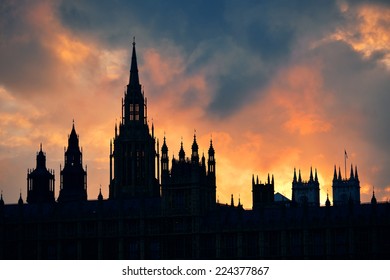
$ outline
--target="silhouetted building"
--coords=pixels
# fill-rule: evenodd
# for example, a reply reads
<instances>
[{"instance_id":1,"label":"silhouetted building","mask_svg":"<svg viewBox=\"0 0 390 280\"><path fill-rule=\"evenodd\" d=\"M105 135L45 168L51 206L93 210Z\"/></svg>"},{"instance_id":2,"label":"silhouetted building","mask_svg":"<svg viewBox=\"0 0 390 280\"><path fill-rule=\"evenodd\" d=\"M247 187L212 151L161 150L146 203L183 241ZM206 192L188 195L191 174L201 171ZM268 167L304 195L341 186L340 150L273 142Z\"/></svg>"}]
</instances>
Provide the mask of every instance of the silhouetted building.
<instances>
[{"instance_id":1,"label":"silhouetted building","mask_svg":"<svg viewBox=\"0 0 390 280\"><path fill-rule=\"evenodd\" d=\"M206 162L204 154L200 161L196 136L195 134L193 139L191 158L186 158L182 142L181 144L178 161L174 157L172 160L171 170L169 170L169 164L168 149L165 137L161 152L161 164L162 168L161 175L161 186L164 211L172 212L185 213L195 215L203 214L215 207L216 197L215 162L215 153L211 140L208 152L208 163L206 168Z\"/></svg>"},{"instance_id":2,"label":"silhouetted building","mask_svg":"<svg viewBox=\"0 0 390 280\"><path fill-rule=\"evenodd\" d=\"M40 150L37 154L36 159L36 169L28 170L27 179L27 203L37 203L54 202L55 200L54 194L55 186L55 179L54 170L48 170L46 167L46 156L42 149L42 145L41 143Z\"/></svg>"},{"instance_id":3,"label":"silhouetted building","mask_svg":"<svg viewBox=\"0 0 390 280\"><path fill-rule=\"evenodd\" d=\"M253 204L252 209L259 209L257 208L269 205L268 206L274 203L274 177L272 174L272 180L270 180L270 175L268 174L267 182L263 183L259 182L259 179L257 175L256 182L253 174L252 179L252 198Z\"/></svg>"},{"instance_id":4,"label":"silhouetted building","mask_svg":"<svg viewBox=\"0 0 390 280\"><path fill-rule=\"evenodd\" d=\"M0 197L0 259L386 259L390 258L390 204L377 202L374 193L370 204L360 204L360 192L357 168L348 180L343 180L340 173L333 180L334 206L327 198L325 207L319 207L319 185L316 170L314 177L311 169L309 181L303 182L300 173L298 179L294 170L292 202L278 193L274 195L274 176L262 183L252 177L253 210L245 210L239 201L236 207L232 193L230 205L216 202L216 166L215 151L211 140L206 161L205 154L200 157L196 134L193 140L190 157L186 157L182 142L177 159L169 160L168 147L165 136L161 149L161 160L158 153L159 145L154 136L153 125L150 132L148 125L146 101L139 82L135 43L133 43L130 78L122 105L122 117L119 127L115 126L114 141L110 143L110 166L109 199L104 199L100 189L97 200L87 200L87 173L82 166L82 152L79 147L79 139L73 125L65 155L65 164L62 170L58 202L53 202L54 174L45 168L45 154L40 150L37 156L37 169L28 172L28 204L24 203L21 194L18 203L5 205L2 193Z\"/></svg>"},{"instance_id":5,"label":"silhouetted building","mask_svg":"<svg viewBox=\"0 0 390 280\"><path fill-rule=\"evenodd\" d=\"M74 123L73 124L72 129L68 139L68 146L65 152L64 157L64 167L61 171L60 194L59 192L58 202L81 201L87 200L87 172L83 169L82 162L82 152L79 146L79 138L76 133Z\"/></svg>"},{"instance_id":6,"label":"silhouetted building","mask_svg":"<svg viewBox=\"0 0 390 280\"><path fill-rule=\"evenodd\" d=\"M294 172L292 186L292 203L300 205L319 206L320 204L320 190L318 178L317 174L317 170L315 170L315 174L313 178L312 167L310 170L310 177L308 181L303 181L301 175L301 171L299 170L298 180L296 175L296 171L294 168Z\"/></svg>"},{"instance_id":7,"label":"silhouetted building","mask_svg":"<svg viewBox=\"0 0 390 280\"><path fill-rule=\"evenodd\" d=\"M341 175L341 171L340 168L337 176L336 169L336 165L334 168L334 174L332 187L333 193L333 203L336 207L336 205L341 205L351 203L356 204L360 204L360 183L358 175L357 166L355 168L355 174L353 171L353 166L351 165L350 177L348 180L347 178L343 179Z\"/></svg>"},{"instance_id":8,"label":"silhouetted building","mask_svg":"<svg viewBox=\"0 0 390 280\"><path fill-rule=\"evenodd\" d=\"M150 133L147 121L147 103L142 90L139 80L138 70L135 46L135 42L133 42L133 49L131 63L129 83L126 91L122 100L122 118L119 127L119 135L115 126L114 148L110 155L110 177L109 198L112 199L138 197L156 197L160 195L159 187L155 172L155 164L157 154L155 148L155 140L152 126L152 136Z\"/></svg>"}]
</instances>

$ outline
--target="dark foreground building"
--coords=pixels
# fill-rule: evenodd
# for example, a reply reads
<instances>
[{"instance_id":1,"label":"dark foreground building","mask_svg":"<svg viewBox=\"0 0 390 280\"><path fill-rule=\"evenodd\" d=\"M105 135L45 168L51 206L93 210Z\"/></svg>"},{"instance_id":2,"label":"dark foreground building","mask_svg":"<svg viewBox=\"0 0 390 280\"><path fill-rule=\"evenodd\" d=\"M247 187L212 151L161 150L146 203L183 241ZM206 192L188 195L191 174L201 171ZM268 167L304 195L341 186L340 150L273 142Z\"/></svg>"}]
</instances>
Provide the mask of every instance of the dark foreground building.
<instances>
[{"instance_id":1,"label":"dark foreground building","mask_svg":"<svg viewBox=\"0 0 390 280\"><path fill-rule=\"evenodd\" d=\"M309 181L303 181L299 170L298 179L295 170L292 182L292 200L275 198L273 176L264 183L252 177L253 210L245 210L240 203L228 205L216 203L216 158L212 140L206 156L201 154L194 134L190 157L186 157L182 142L178 158L169 159L167 142L165 136L161 148L161 158L159 144L154 135L154 128L149 129L147 118L147 103L139 80L135 46L133 42L130 78L122 102L122 117L119 126L115 125L115 134L110 146L110 170L109 199L104 199L100 192L97 200L87 200L87 172L82 165L82 151L79 147L79 138L73 125L64 159L64 166L60 175L60 192L57 203L54 198L54 172L46 169L46 157L41 148L37 155L37 169L28 171L27 205L20 196L18 204L4 205L3 197L0 198L0 259L386 259L390 258L390 203L377 203L374 193L370 204L360 204L360 184L356 166L349 179L343 178L335 172L333 183L333 207L328 198L325 207L320 207L317 171L314 176L311 169Z\"/></svg>"}]
</instances>

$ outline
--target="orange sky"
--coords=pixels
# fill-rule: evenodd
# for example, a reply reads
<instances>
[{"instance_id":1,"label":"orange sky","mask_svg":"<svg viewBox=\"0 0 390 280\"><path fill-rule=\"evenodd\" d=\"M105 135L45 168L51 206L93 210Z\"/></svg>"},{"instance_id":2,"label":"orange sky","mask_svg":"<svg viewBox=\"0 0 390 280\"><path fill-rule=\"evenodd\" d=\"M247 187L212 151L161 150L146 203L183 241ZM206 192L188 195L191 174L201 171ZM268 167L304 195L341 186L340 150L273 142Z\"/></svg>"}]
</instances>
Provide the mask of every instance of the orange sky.
<instances>
[{"instance_id":1,"label":"orange sky","mask_svg":"<svg viewBox=\"0 0 390 280\"><path fill-rule=\"evenodd\" d=\"M88 199L96 199L101 185L104 198L108 196L109 141L114 135L114 127L121 114L121 99L129 76L131 35L136 35L139 75L148 101L149 124L154 123L156 137L162 141L165 132L170 156L178 154L181 138L189 155L195 129L200 151L207 153L211 137L216 151L217 193L220 202L228 203L233 193L237 204L239 196L245 208L251 208L251 180L254 173L264 182L268 173L275 175L275 190L291 199L291 185L294 167L301 170L304 181L309 178L310 166L317 169L320 182L322 205L331 189L334 165L340 166L344 175L344 148L348 152L347 175L351 164L358 166L362 203L370 200L374 186L378 200L389 200L390 178L388 171L390 149L388 132L384 131L389 115L385 105L388 100L390 57L390 7L382 4L352 5L346 1L335 1L333 11L339 21L319 17L318 21L305 14L289 12L287 19L282 12L267 6L272 12L265 27L258 22L262 9L237 3L226 5L222 15L214 17L230 27L228 33L218 33L219 25L210 22L210 28L199 35L196 23L191 20L194 15L174 13L184 25L161 26L157 15L154 22L145 22L136 16L123 19L116 8L103 17L104 7L93 7L45 0L19 5L7 0L3 9L7 16L0 21L0 53L0 188L6 203L16 203L20 192L25 200L27 168L35 168L35 156L41 142L47 157L47 167L55 169L57 197L59 189L59 170L73 118L84 154L84 164L88 165ZM284 42L286 31L294 34L288 48L280 51L272 47L273 40ZM253 30L260 34L257 41L241 30ZM236 19L235 14L244 12L245 20ZM97 26L92 25L98 16L103 18ZM251 48L252 44L263 44L261 49ZM78 23L77 11L83 16ZM104 22L107 16L116 20ZM137 12L129 7L129 14ZM84 24L81 28L71 24ZM71 14L73 21L66 19Z\"/></svg>"}]
</instances>

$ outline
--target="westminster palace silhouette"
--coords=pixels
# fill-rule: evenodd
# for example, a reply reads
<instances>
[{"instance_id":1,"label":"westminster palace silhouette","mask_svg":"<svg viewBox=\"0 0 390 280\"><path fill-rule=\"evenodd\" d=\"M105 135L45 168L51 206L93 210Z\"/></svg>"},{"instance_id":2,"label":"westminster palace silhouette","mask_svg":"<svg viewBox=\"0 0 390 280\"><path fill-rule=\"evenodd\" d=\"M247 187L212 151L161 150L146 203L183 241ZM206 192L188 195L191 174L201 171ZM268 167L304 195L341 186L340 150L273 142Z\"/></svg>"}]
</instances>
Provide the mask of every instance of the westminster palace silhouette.
<instances>
[{"instance_id":1,"label":"westminster palace silhouette","mask_svg":"<svg viewBox=\"0 0 390 280\"><path fill-rule=\"evenodd\" d=\"M339 169L335 165L332 188L333 198L331 203L328 196L325 206L320 206L320 187L316 169L310 169L310 176L307 181L302 178L300 170L292 170L292 196L290 200L275 191L274 175L268 175L262 183L257 175L249 178L248 185L252 183L252 210L244 209L240 201L236 205L232 194L230 204L222 204L216 201L216 187L217 155L211 139L206 155L200 154L195 133L190 155L186 156L183 141L177 158L169 158L165 134L161 146L154 134L154 127L149 127L147 119L147 102L140 83L135 46L133 41L129 81L121 103L122 116L119 125L115 125L115 134L110 144L109 165L109 198L103 198L101 191L96 199L87 200L87 169L83 167L83 155L79 145L80 139L73 122L64 156L64 163L60 171L59 197L55 198L55 172L46 167L46 156L41 145L36 157L36 168L27 171L27 197L25 203L21 194L18 203L5 205L2 193L0 199L0 259L386 259L390 258L390 204L377 202L373 191L371 203L362 204L360 200L360 184L357 166L351 166L349 178L343 178Z\"/></svg>"}]
</instances>

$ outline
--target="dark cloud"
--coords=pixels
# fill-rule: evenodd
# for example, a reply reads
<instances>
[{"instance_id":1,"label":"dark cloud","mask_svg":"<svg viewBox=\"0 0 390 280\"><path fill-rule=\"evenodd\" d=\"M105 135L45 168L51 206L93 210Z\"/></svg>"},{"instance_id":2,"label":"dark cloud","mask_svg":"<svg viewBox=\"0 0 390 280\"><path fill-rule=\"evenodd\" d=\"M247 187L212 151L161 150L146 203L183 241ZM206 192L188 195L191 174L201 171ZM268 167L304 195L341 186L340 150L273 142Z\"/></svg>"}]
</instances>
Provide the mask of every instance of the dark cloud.
<instances>
[{"instance_id":1,"label":"dark cloud","mask_svg":"<svg viewBox=\"0 0 390 280\"><path fill-rule=\"evenodd\" d=\"M153 38L158 41L164 38L169 38L183 44L190 48L195 46L200 39L214 37L216 33L223 33L226 28L223 17L224 1L211 1L204 0L194 2L172 1L144 1L140 2L136 1L100 1L97 3L94 1L63 1L59 6L58 12L63 24L75 32L85 33L89 36L93 35L104 42L110 45L122 44L128 41L131 36ZM148 35L140 34L136 33L148 32Z\"/></svg>"},{"instance_id":2,"label":"dark cloud","mask_svg":"<svg viewBox=\"0 0 390 280\"><path fill-rule=\"evenodd\" d=\"M333 31L341 17L334 1L279 1L205 1L186 2L174 1L143 1L139 3L132 1L81 1L63 1L59 6L58 12L63 24L77 33L85 34L116 48L122 48L127 45L131 34L141 38L146 44L158 48L161 41L167 38L182 49L184 54L191 59L186 68L189 73L198 71L216 63L215 58L222 59L224 55L230 61L221 65L229 68L217 69L210 79L215 85L216 93L208 108L210 113L219 117L229 116L253 100L253 95L266 86L279 67L288 64L294 47L301 43L298 36L316 36L320 38L324 33ZM226 48L239 48L246 55L237 57L237 61L232 61L231 50ZM248 63L261 61L261 67L248 67Z\"/></svg>"},{"instance_id":3,"label":"dark cloud","mask_svg":"<svg viewBox=\"0 0 390 280\"><path fill-rule=\"evenodd\" d=\"M323 65L323 71L324 84L328 92L333 92L337 99L330 111L336 111L347 114L349 112L356 114L356 122L346 126L356 131L360 131L369 141L386 148L390 155L390 133L387 128L390 121L390 116L388 113L388 104L390 104L390 82L389 78L390 72L382 62L383 54L375 54L369 57L366 57L352 49L348 44L341 42L330 42L315 50L316 55L321 57Z\"/></svg>"},{"instance_id":4,"label":"dark cloud","mask_svg":"<svg viewBox=\"0 0 390 280\"><path fill-rule=\"evenodd\" d=\"M46 83L50 81L46 79L47 72L52 72L53 68L53 59L42 44L37 35L37 31L29 23L26 14L30 6L28 3L22 2L18 5L10 1L1 1L0 7L0 85L12 90L16 95L21 94L33 86L43 89ZM29 93L34 95L34 92Z\"/></svg>"},{"instance_id":5,"label":"dark cloud","mask_svg":"<svg viewBox=\"0 0 390 280\"><path fill-rule=\"evenodd\" d=\"M340 146L346 145L358 150L365 146L366 154L361 153L357 160L366 168L365 179L370 178L371 183L378 187L390 185L387 167L390 163L389 155L390 151L390 133L388 126L390 119L389 111L390 97L390 72L382 62L383 53L375 53L368 57L355 51L351 46L346 43L338 41L324 44L314 51L315 55L321 58L323 79L326 91L333 94L334 100L328 107L324 106L335 126L334 133L339 135L335 139L342 139L343 143L339 143ZM375 170L373 174L369 174L368 170Z\"/></svg>"}]
</instances>

